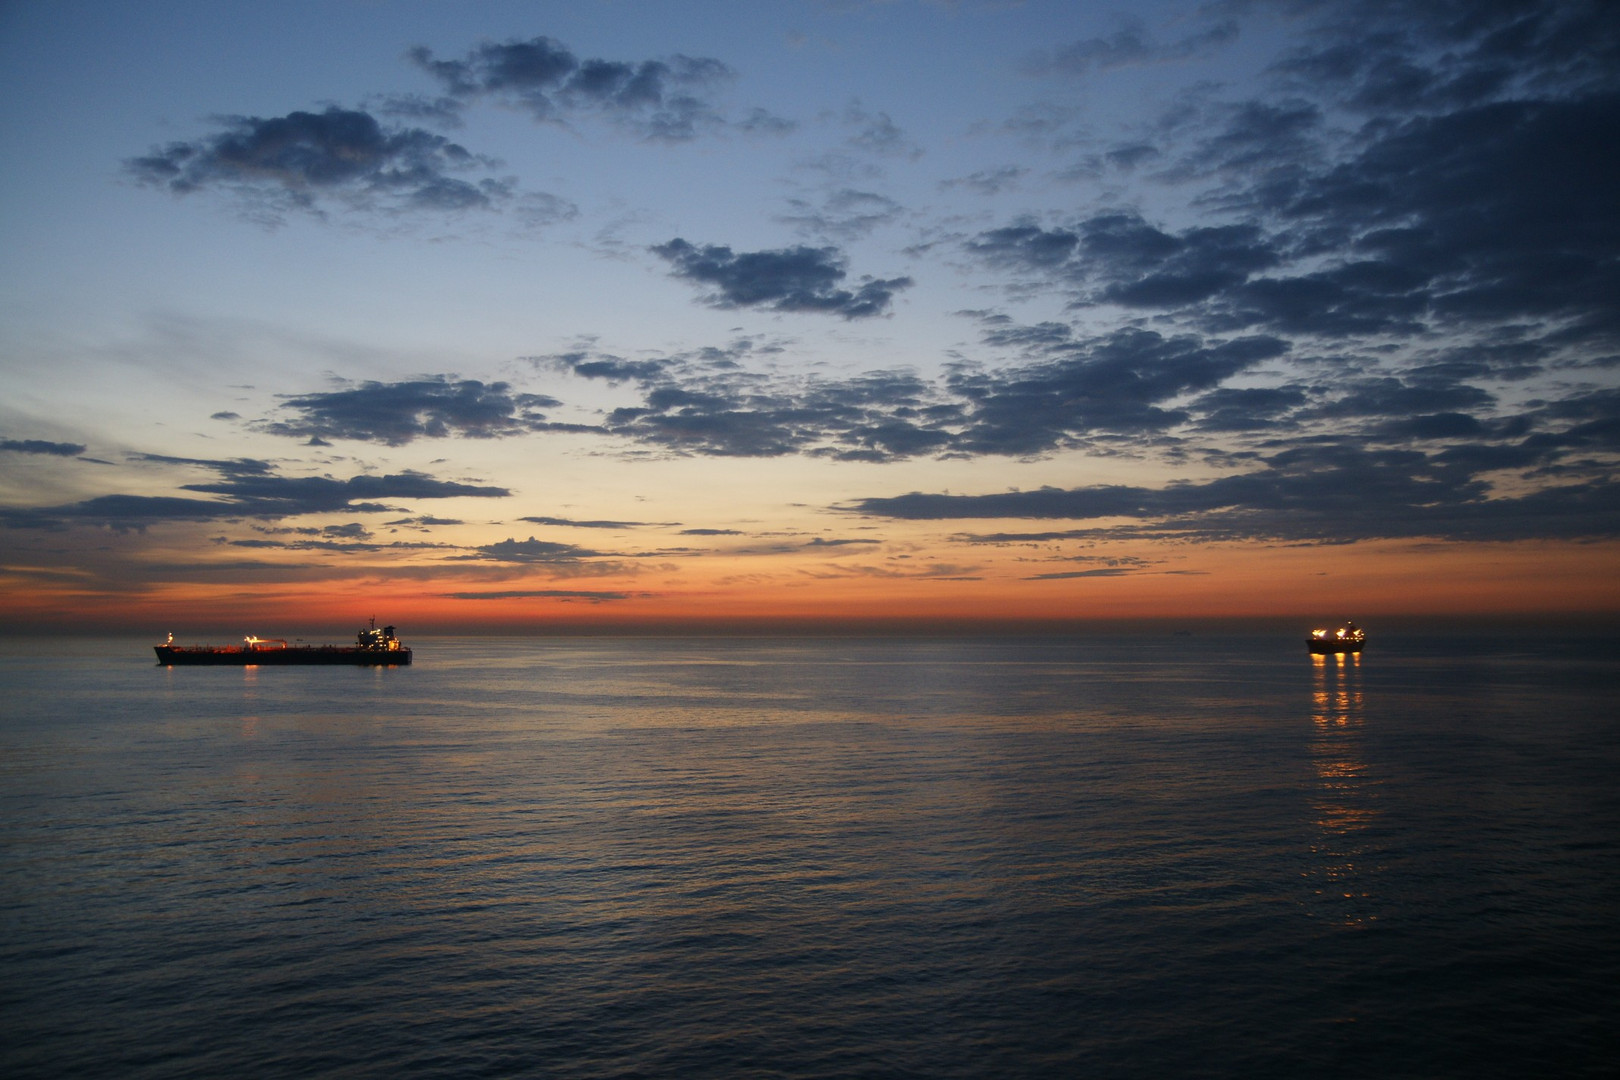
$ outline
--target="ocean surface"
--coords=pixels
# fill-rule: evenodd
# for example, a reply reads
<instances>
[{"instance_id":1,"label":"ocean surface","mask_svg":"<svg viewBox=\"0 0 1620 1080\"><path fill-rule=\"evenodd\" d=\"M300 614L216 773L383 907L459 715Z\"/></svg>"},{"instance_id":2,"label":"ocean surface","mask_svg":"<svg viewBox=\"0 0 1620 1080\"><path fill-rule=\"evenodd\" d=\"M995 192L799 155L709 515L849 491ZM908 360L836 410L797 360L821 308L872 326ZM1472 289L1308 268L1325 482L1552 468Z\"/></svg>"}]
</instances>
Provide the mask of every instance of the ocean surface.
<instances>
[{"instance_id":1,"label":"ocean surface","mask_svg":"<svg viewBox=\"0 0 1620 1080\"><path fill-rule=\"evenodd\" d=\"M1620 648L1593 634L1378 634L1361 657L1310 658L1297 635L1136 634L996 639L415 639L412 668L160 669L146 640L0 642L0 1075L7 1077L1497 1077L1614 1075L1620 1027Z\"/></svg>"}]
</instances>

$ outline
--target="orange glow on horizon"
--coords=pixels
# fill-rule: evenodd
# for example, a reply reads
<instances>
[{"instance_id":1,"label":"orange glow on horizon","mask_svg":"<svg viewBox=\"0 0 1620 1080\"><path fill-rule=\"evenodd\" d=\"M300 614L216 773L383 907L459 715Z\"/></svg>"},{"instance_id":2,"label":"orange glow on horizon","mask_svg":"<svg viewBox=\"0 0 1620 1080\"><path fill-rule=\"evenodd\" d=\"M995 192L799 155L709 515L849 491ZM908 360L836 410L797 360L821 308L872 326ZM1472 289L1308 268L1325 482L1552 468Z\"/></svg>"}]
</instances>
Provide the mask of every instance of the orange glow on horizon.
<instances>
[{"instance_id":1,"label":"orange glow on horizon","mask_svg":"<svg viewBox=\"0 0 1620 1080\"><path fill-rule=\"evenodd\" d=\"M630 576L556 577L518 569L498 581L440 570L437 579L416 566L390 573L373 566L352 577L297 583L166 583L124 593L0 576L0 615L12 631L40 628L167 631L194 628L278 636L295 628L328 628L348 634L372 614L408 633L488 631L514 632L743 625L1004 624L1104 620L1290 616L1316 620L1350 614L1600 614L1620 611L1612 546L1529 542L1513 544L1441 545L1383 542L1340 547L1176 546L1158 563L1142 560L1100 573L1095 562L1068 563L1079 570L1067 577L1061 561L1030 562L990 550L972 574L897 573L878 559L812 560L800 555L757 560L744 580L736 560L701 558Z\"/></svg>"}]
</instances>

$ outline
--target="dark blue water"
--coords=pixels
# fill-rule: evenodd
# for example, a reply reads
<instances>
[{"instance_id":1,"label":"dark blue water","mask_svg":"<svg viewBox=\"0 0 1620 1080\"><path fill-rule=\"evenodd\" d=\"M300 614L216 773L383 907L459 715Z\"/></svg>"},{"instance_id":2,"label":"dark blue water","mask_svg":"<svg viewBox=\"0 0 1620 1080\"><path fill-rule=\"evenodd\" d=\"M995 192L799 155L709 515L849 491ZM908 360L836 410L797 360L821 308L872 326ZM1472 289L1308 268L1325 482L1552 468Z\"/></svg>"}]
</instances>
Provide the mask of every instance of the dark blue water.
<instances>
[{"instance_id":1,"label":"dark blue water","mask_svg":"<svg viewBox=\"0 0 1620 1080\"><path fill-rule=\"evenodd\" d=\"M1611 642L1577 637L1400 638L1385 634L1360 658L1311 658L1293 637L1135 636L1037 640L418 640L411 669L158 669L146 642L0 644L0 1072L9 1077L778 1076L1609 1076L1620 1000L1620 671Z\"/></svg>"}]
</instances>

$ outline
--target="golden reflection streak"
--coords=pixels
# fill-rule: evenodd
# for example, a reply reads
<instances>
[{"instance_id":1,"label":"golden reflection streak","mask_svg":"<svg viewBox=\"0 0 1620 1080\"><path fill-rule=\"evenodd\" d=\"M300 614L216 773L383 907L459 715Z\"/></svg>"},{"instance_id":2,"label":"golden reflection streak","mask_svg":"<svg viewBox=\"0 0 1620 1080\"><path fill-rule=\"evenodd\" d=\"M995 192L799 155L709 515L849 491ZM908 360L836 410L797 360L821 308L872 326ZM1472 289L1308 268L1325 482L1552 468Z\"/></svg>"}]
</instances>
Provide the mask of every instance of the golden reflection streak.
<instances>
[{"instance_id":1,"label":"golden reflection streak","mask_svg":"<svg viewBox=\"0 0 1620 1080\"><path fill-rule=\"evenodd\" d=\"M1317 796L1313 807L1320 836L1311 849L1320 862L1316 896L1338 914L1345 925L1362 925L1377 918L1367 913L1369 894L1364 850L1356 836L1376 818L1377 812L1370 803L1371 784L1362 752L1364 733L1364 699L1361 681L1361 655L1357 653L1310 654L1313 670L1313 698L1311 754L1317 777Z\"/></svg>"}]
</instances>

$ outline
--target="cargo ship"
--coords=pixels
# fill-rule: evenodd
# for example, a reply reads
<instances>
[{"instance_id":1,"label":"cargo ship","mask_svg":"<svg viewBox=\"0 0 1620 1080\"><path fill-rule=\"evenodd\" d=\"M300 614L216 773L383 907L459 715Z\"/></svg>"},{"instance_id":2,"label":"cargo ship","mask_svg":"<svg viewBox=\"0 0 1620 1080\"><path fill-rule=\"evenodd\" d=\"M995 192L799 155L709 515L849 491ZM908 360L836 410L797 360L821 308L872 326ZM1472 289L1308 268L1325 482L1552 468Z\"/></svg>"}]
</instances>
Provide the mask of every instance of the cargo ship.
<instances>
[{"instance_id":1,"label":"cargo ship","mask_svg":"<svg viewBox=\"0 0 1620 1080\"><path fill-rule=\"evenodd\" d=\"M1307 639L1308 651L1314 654L1343 653L1360 653L1366 640L1366 633L1352 621L1347 621L1346 625L1336 631L1321 629L1312 630Z\"/></svg>"},{"instance_id":2,"label":"cargo ship","mask_svg":"<svg viewBox=\"0 0 1620 1080\"><path fill-rule=\"evenodd\" d=\"M274 665L339 665L384 666L410 665L413 653L397 639L393 625L378 630L372 618L370 628L360 630L355 644L350 646L290 644L284 639L246 637L240 646L176 646L172 632L165 643L154 646L159 664L164 666L185 665L265 666Z\"/></svg>"}]
</instances>

